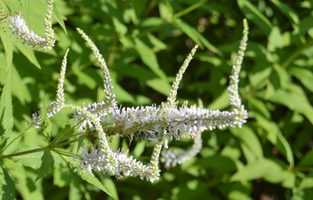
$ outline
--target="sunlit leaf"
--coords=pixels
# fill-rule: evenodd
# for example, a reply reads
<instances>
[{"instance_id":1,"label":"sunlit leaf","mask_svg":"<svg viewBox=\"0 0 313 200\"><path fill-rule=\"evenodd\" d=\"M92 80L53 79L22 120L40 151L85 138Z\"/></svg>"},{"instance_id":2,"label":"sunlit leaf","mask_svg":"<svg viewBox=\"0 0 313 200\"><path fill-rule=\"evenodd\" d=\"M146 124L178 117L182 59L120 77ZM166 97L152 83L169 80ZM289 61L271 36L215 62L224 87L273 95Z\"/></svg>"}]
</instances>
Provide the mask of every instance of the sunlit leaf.
<instances>
[{"instance_id":1,"label":"sunlit leaf","mask_svg":"<svg viewBox=\"0 0 313 200\"><path fill-rule=\"evenodd\" d=\"M257 160L263 157L263 153L262 146L254 131L247 126L242 126L244 127L240 128L231 129L231 131L234 135L240 139L242 148L243 148L244 154L248 156L247 160L250 162ZM250 155L251 153L253 156L252 158ZM249 157L248 155L249 153Z\"/></svg>"},{"instance_id":2,"label":"sunlit leaf","mask_svg":"<svg viewBox=\"0 0 313 200\"><path fill-rule=\"evenodd\" d=\"M244 0L237 0L239 6L242 11L247 18L247 19L252 21L266 34L264 35L269 35L272 28L272 24L271 23L267 18L267 17L262 14L250 1Z\"/></svg>"},{"instance_id":3,"label":"sunlit leaf","mask_svg":"<svg viewBox=\"0 0 313 200\"><path fill-rule=\"evenodd\" d=\"M10 70L6 73L7 77L6 78L4 87L0 97L0 133L1 139L3 139L10 136L11 133L13 128L13 109L12 105L11 88L11 69L8 69Z\"/></svg>"},{"instance_id":4,"label":"sunlit leaf","mask_svg":"<svg viewBox=\"0 0 313 200\"><path fill-rule=\"evenodd\" d=\"M21 165L26 167L30 167L34 169L39 169L41 165L41 159L43 155L43 152L41 151L37 151L39 152L35 152L21 155L17 156L14 157L13 160ZM39 146L31 146L27 147L25 147L18 149L19 150L13 153L18 153L32 150L40 148Z\"/></svg>"}]
</instances>

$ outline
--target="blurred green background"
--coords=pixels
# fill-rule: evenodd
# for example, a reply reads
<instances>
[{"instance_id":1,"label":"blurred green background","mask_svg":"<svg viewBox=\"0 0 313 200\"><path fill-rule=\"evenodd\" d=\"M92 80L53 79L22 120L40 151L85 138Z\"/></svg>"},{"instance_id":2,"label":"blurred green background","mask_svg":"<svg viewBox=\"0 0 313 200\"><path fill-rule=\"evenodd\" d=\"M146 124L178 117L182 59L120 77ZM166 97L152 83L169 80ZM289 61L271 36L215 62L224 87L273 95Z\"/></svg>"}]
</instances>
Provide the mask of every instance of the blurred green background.
<instances>
[{"instance_id":1,"label":"blurred green background","mask_svg":"<svg viewBox=\"0 0 313 200\"><path fill-rule=\"evenodd\" d=\"M7 24L0 22L4 28L1 32L2 43L10 41L14 42L13 54L5 53L4 45L0 45L0 92L2 92L7 75L7 68L11 66L11 82L14 125L11 140L27 128L27 120L32 113L38 111L44 98L48 93L48 102L55 100L55 94L60 67L66 49L70 48L65 85L66 101L80 106L104 99L102 75L91 51L77 32L76 27L82 28L97 46L106 60L112 79L117 101L124 106L132 106L158 104L166 100L172 82L184 60L195 44L200 44L199 49L183 77L177 97L181 104L185 99L191 104L203 105L206 109L229 109L227 88L228 78L238 50L243 28L243 19L247 18L250 30L248 45L242 68L239 85L241 98L250 115L248 121L241 129L237 128L209 131L203 132L203 147L199 155L181 165L168 170L161 165L161 179L153 184L133 177L125 177L121 180L99 176L99 179L113 197L109 197L106 193L83 180L69 169L66 163L59 159L48 177L34 182L40 166L40 155L33 155L31 162L24 158L13 159L5 165L15 179L16 199L130 199L135 200L158 199L176 199L183 200L200 198L213 200L234 199L242 200L249 199L271 200L275 199L309 200L313 199L313 142L312 138L313 108L311 103L313 96L313 46L313 0L307 0L239 0L235 1L223 0L198 1L182 0L136 0L132 1L112 0L55 0L54 23L55 36L57 41L53 50L48 52L39 52L26 46L12 34L9 38ZM6 0L7 7L0 1L4 12L21 10L27 24L35 33L44 36L44 17L47 4L45 0ZM112 143L113 150L122 147L130 150L130 154L145 162L149 161L153 146L142 141L132 142L130 146L127 139L117 138ZM46 144L36 129L32 129L4 152L9 154L17 150L34 148ZM52 136L56 136L71 117L72 111L65 109L52 118L53 128ZM172 141L169 145L178 151L192 146L192 140ZM68 146L66 150L76 153L77 144ZM11 56L13 60L10 66Z\"/></svg>"}]
</instances>

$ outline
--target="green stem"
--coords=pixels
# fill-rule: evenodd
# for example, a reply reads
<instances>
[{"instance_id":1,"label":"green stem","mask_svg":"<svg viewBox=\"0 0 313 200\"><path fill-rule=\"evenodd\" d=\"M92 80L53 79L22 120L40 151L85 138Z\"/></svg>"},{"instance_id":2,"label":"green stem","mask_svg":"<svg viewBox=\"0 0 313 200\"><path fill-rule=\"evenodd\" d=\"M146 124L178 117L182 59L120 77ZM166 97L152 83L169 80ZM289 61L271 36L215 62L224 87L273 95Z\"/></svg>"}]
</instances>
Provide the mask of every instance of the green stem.
<instances>
[{"instance_id":1,"label":"green stem","mask_svg":"<svg viewBox=\"0 0 313 200\"><path fill-rule=\"evenodd\" d=\"M2 0L3 2L6 6L9 11L9 12L12 16L12 11L11 10L5 1L6 0Z\"/></svg>"},{"instance_id":2,"label":"green stem","mask_svg":"<svg viewBox=\"0 0 313 200\"><path fill-rule=\"evenodd\" d=\"M53 151L59 154L66 156L72 157L75 155L71 152L70 152L58 149L54 149L51 151Z\"/></svg>"},{"instance_id":3,"label":"green stem","mask_svg":"<svg viewBox=\"0 0 313 200\"><path fill-rule=\"evenodd\" d=\"M13 154L1 156L0 154L0 160L5 158L9 158L18 156L26 154L29 154L37 152L44 151L51 148L49 145L45 147L44 147L31 150L26 151Z\"/></svg>"},{"instance_id":4,"label":"green stem","mask_svg":"<svg viewBox=\"0 0 313 200\"><path fill-rule=\"evenodd\" d=\"M179 18L185 15L198 8L207 2L209 0L206 0L199 2L185 9L184 10L177 13L173 15L172 19L175 20L178 18Z\"/></svg>"},{"instance_id":5,"label":"green stem","mask_svg":"<svg viewBox=\"0 0 313 200\"><path fill-rule=\"evenodd\" d=\"M69 152L68 152L61 150L55 148L57 148L68 145L70 144L78 141L78 139L76 139L62 143L52 144L51 143L48 145L44 147L39 148L30 150L17 153L13 154L6 155L2 156L0 154L0 160L5 158L9 158L18 156L22 155L29 154L37 152L44 151L48 149L49 149L58 153L59 152L63 154L64 155L73 155ZM11 141L10 145L12 143Z\"/></svg>"},{"instance_id":6,"label":"green stem","mask_svg":"<svg viewBox=\"0 0 313 200\"><path fill-rule=\"evenodd\" d=\"M283 63L282 65L281 63L281 67L284 68L288 67L290 64L291 63L306 49L313 45L313 39L310 41L305 45L298 50L292 55L284 62Z\"/></svg>"},{"instance_id":7,"label":"green stem","mask_svg":"<svg viewBox=\"0 0 313 200\"><path fill-rule=\"evenodd\" d=\"M5 145L7 146L3 148L0 152L0 157L2 153L14 142L29 130L32 126L29 126L28 128L21 133L15 138L7 145Z\"/></svg>"},{"instance_id":8,"label":"green stem","mask_svg":"<svg viewBox=\"0 0 313 200\"><path fill-rule=\"evenodd\" d=\"M57 140L62 136L69 131L73 129L83 121L82 119L81 122L77 123L76 125L65 131L59 134L53 139L51 143L52 143L52 144L56 142L56 140ZM79 135L78 134L74 134L76 135L73 135L63 139L64 140L62 140L57 143L62 143L63 141L75 136Z\"/></svg>"},{"instance_id":9,"label":"green stem","mask_svg":"<svg viewBox=\"0 0 313 200\"><path fill-rule=\"evenodd\" d=\"M62 143L58 143L57 146L58 147L62 147L70 144L78 141L78 139L76 139Z\"/></svg>"}]
</instances>

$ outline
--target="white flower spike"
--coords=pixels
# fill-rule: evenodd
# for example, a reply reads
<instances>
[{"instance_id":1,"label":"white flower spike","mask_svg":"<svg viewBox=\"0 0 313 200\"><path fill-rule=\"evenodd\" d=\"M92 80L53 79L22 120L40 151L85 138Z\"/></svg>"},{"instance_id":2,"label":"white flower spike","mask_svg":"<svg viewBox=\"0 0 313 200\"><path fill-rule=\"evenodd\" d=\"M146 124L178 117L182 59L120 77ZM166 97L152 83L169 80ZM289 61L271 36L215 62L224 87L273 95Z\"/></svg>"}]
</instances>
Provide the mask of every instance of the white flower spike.
<instances>
[{"instance_id":1,"label":"white flower spike","mask_svg":"<svg viewBox=\"0 0 313 200\"><path fill-rule=\"evenodd\" d=\"M166 102L158 107L156 105L125 108L118 107L115 99L115 95L112 91L112 87L109 71L103 58L98 49L90 39L81 29L77 29L82 36L91 48L100 65L104 79L104 91L106 95L105 100L99 103L95 103L82 108L78 106L65 103L63 84L65 77L67 50L62 65L57 92L57 100L46 106L49 118L65 107L70 108L75 111L74 117L78 120L74 122L75 125L80 123L79 131L83 132L87 127L96 133L99 140L99 146L91 154L84 148L81 156L75 156L74 158L80 161L79 167L85 167L90 174L94 171L99 171L105 174L114 175L119 179L124 176L138 176L142 179L153 182L159 179L160 173L159 166L159 161L164 162L166 168L172 167L183 162L196 155L202 147L201 133L207 129L212 130L218 128L241 126L246 122L247 116L247 112L241 102L238 91L239 74L247 43L248 27L246 20L244 20L244 31L236 61L232 69L228 90L230 99L231 111L210 110L203 108L198 108L194 105L188 107L188 103L186 100L179 108L175 102L179 83L198 46L194 47L180 69L173 84ZM126 154L120 150L113 152L107 140L107 136L113 135L118 135L122 137L128 137L131 141L141 137L147 140L156 142L149 165L145 165L141 162ZM12 31L31 46L39 48L51 49L54 42L54 37L51 25L52 4L54 0L50 0L46 17L46 31L47 39L38 36L28 29L24 20L18 12L15 16L9 16ZM184 152L180 153L176 153L168 150L168 141L173 139L178 140L183 137L195 139L192 147ZM41 110L37 113L34 113L29 126L38 128L40 124L40 118ZM159 158L164 141L164 145L163 158Z\"/></svg>"}]
</instances>

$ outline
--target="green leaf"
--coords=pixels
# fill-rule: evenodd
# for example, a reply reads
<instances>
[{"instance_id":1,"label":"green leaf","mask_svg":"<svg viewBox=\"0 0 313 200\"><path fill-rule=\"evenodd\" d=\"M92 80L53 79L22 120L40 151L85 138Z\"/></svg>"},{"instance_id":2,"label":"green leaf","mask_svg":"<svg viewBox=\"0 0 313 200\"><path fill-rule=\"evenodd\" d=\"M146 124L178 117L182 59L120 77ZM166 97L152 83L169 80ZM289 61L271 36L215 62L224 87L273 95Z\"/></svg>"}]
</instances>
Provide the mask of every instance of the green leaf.
<instances>
[{"instance_id":1,"label":"green leaf","mask_svg":"<svg viewBox=\"0 0 313 200\"><path fill-rule=\"evenodd\" d=\"M268 41L269 39L267 49L272 52L273 52L277 49L275 48L282 48L283 46L282 36L279 28L280 27L274 26L271 31L270 36L269 34Z\"/></svg>"},{"instance_id":2,"label":"green leaf","mask_svg":"<svg viewBox=\"0 0 313 200\"><path fill-rule=\"evenodd\" d=\"M230 181L247 181L255 179L264 177L269 174L278 173L276 172L281 172L281 167L273 161L263 158L262 159L256 160L253 162L249 163L241 170L236 172L230 179Z\"/></svg>"},{"instance_id":3,"label":"green leaf","mask_svg":"<svg viewBox=\"0 0 313 200\"><path fill-rule=\"evenodd\" d=\"M102 182L104 186L109 190L112 195L112 196L114 199L115 200L119 200L118 193L114 183L112 180L102 176Z\"/></svg>"},{"instance_id":4,"label":"green leaf","mask_svg":"<svg viewBox=\"0 0 313 200\"><path fill-rule=\"evenodd\" d=\"M284 170L278 171L273 170L273 172L272 173L270 169L270 172L265 175L264 178L267 181L273 183L281 183L279 184L286 188L293 188L295 187L295 183L296 177L294 172L288 170Z\"/></svg>"},{"instance_id":5,"label":"green leaf","mask_svg":"<svg viewBox=\"0 0 313 200\"><path fill-rule=\"evenodd\" d=\"M7 171L7 169L2 167L0 167L0 199L8 200L12 200L15 199L15 191L14 182Z\"/></svg>"},{"instance_id":6,"label":"green leaf","mask_svg":"<svg viewBox=\"0 0 313 200\"><path fill-rule=\"evenodd\" d=\"M78 139L77 152L78 152L83 143L83 142L85 138L84 134L83 136L82 134L81 137L80 135Z\"/></svg>"},{"instance_id":7,"label":"green leaf","mask_svg":"<svg viewBox=\"0 0 313 200\"><path fill-rule=\"evenodd\" d=\"M244 14L247 19L252 21L264 32L266 36L270 34L272 27L272 25L268 19L252 4L249 1L245 0L237 0L238 5Z\"/></svg>"},{"instance_id":8,"label":"green leaf","mask_svg":"<svg viewBox=\"0 0 313 200\"><path fill-rule=\"evenodd\" d=\"M299 189L302 190L308 188L313 188L313 177L304 177L306 178L302 179L301 184L300 182Z\"/></svg>"},{"instance_id":9,"label":"green leaf","mask_svg":"<svg viewBox=\"0 0 313 200\"><path fill-rule=\"evenodd\" d=\"M195 165L211 169L213 170L215 175L228 173L236 170L236 166L233 160L228 157L216 154L216 155L211 156L204 159L200 159L196 160Z\"/></svg>"},{"instance_id":10,"label":"green leaf","mask_svg":"<svg viewBox=\"0 0 313 200\"><path fill-rule=\"evenodd\" d=\"M156 17L148 17L150 18L143 19L143 22L142 20L140 26L143 27L156 27L161 26L164 22L164 20L160 18Z\"/></svg>"},{"instance_id":11,"label":"green leaf","mask_svg":"<svg viewBox=\"0 0 313 200\"><path fill-rule=\"evenodd\" d=\"M78 164L77 162L73 162L68 158L64 158L69 165L69 166L74 173L84 180L91 184L100 189L107 194L112 197L114 197L113 196L103 184L94 176L85 170L84 168L82 169L77 168Z\"/></svg>"},{"instance_id":12,"label":"green leaf","mask_svg":"<svg viewBox=\"0 0 313 200\"><path fill-rule=\"evenodd\" d=\"M52 173L54 164L54 160L50 150L45 150L41 160L42 160L42 163L38 173L38 175L35 181L35 182L40 179L47 176L51 173Z\"/></svg>"},{"instance_id":13,"label":"green leaf","mask_svg":"<svg viewBox=\"0 0 313 200\"><path fill-rule=\"evenodd\" d=\"M211 103L209 104L208 109L212 110L221 109L225 108L229 106L229 95L228 90L225 89L222 94Z\"/></svg>"},{"instance_id":14,"label":"green leaf","mask_svg":"<svg viewBox=\"0 0 313 200\"><path fill-rule=\"evenodd\" d=\"M170 87L171 87L169 83L167 81L157 78L155 79L147 80L146 83L148 86L152 88L156 91L166 96L168 95L170 91Z\"/></svg>"},{"instance_id":15,"label":"green leaf","mask_svg":"<svg viewBox=\"0 0 313 200\"><path fill-rule=\"evenodd\" d=\"M261 114L267 119L271 119L271 115L266 106L265 102L262 101L256 98L253 97L249 99L249 101L253 107L252 109L256 112L260 113Z\"/></svg>"},{"instance_id":16,"label":"green leaf","mask_svg":"<svg viewBox=\"0 0 313 200\"><path fill-rule=\"evenodd\" d=\"M25 168L14 162L10 159L5 159L4 158L3 163L7 168L10 172L10 175L14 177L14 181L19 184L15 184L15 187L18 191L21 197L21 199L34 199L39 200L44 199L42 191L42 189L33 183L35 182L30 180L30 175L29 171L26 171ZM33 175L31 179L32 180L33 180Z\"/></svg>"},{"instance_id":17,"label":"green leaf","mask_svg":"<svg viewBox=\"0 0 313 200\"><path fill-rule=\"evenodd\" d=\"M43 152L41 151L37 151L39 152L30 153L17 156L15 156L12 160L21 165L26 167L30 167L34 169L39 169L41 165L41 159L43 155ZM39 148L39 146L31 146L27 147L23 147L14 152L14 153L18 153L28 151L33 150L37 148Z\"/></svg>"},{"instance_id":18,"label":"green leaf","mask_svg":"<svg viewBox=\"0 0 313 200\"><path fill-rule=\"evenodd\" d=\"M69 195L68 193L69 199L69 200L84 199L84 197L89 196L90 194L90 192L85 188L83 183L81 182L83 181L72 181L70 184Z\"/></svg>"},{"instance_id":19,"label":"green leaf","mask_svg":"<svg viewBox=\"0 0 313 200\"><path fill-rule=\"evenodd\" d=\"M76 67L72 67L72 69L74 73L79 79L81 81L87 86L91 89L94 90L96 88L97 84L94 78L90 76L86 73L83 72ZM77 66L76 64L75 66Z\"/></svg>"},{"instance_id":20,"label":"green leaf","mask_svg":"<svg viewBox=\"0 0 313 200\"><path fill-rule=\"evenodd\" d=\"M51 137L51 133L52 127L50 120L47 114L46 106L46 102L47 96L46 96L42 104L41 120L40 129L39 127L39 132L43 135L43 139L47 142L50 142Z\"/></svg>"},{"instance_id":21,"label":"green leaf","mask_svg":"<svg viewBox=\"0 0 313 200\"><path fill-rule=\"evenodd\" d=\"M166 76L164 72L159 67L159 66L156 55L155 54L149 47L140 40L137 37L135 40L136 46L135 44L135 49L136 49L141 59L156 75L162 79L166 80Z\"/></svg>"},{"instance_id":22,"label":"green leaf","mask_svg":"<svg viewBox=\"0 0 313 200\"><path fill-rule=\"evenodd\" d=\"M55 141L58 142L60 142L65 139L68 138L73 135L74 131L74 129L72 129L73 124L65 124L61 130L60 130L58 135ZM61 134L63 135L60 135Z\"/></svg>"},{"instance_id":23,"label":"green leaf","mask_svg":"<svg viewBox=\"0 0 313 200\"><path fill-rule=\"evenodd\" d=\"M7 31L5 31L1 30L0 33L1 40L5 50L7 69L8 70L12 63L13 57L13 44L11 30L9 28L9 23L1 23L0 21L1 25L0 28L2 28Z\"/></svg>"},{"instance_id":24,"label":"green leaf","mask_svg":"<svg viewBox=\"0 0 313 200\"><path fill-rule=\"evenodd\" d=\"M159 7L159 11L161 18L168 20L173 14L174 12L173 7L172 7L170 2L168 1L160 1L158 4Z\"/></svg>"},{"instance_id":25,"label":"green leaf","mask_svg":"<svg viewBox=\"0 0 313 200\"><path fill-rule=\"evenodd\" d=\"M313 109L309 102L308 102L307 98L304 97L299 95L299 94L288 92L280 89L276 91L276 92L270 99L271 101L284 105L290 109L301 113L305 115L309 121L313 124Z\"/></svg>"},{"instance_id":26,"label":"green leaf","mask_svg":"<svg viewBox=\"0 0 313 200\"><path fill-rule=\"evenodd\" d=\"M140 155L144 152L146 145L146 143L143 139L142 141L138 141L136 144L136 145L134 149L131 153L133 157L138 158L136 157L142 156Z\"/></svg>"},{"instance_id":27,"label":"green leaf","mask_svg":"<svg viewBox=\"0 0 313 200\"><path fill-rule=\"evenodd\" d=\"M204 37L197 31L195 31L195 34L205 47L214 53L219 54L217 55L221 56L223 55L221 51L212 44Z\"/></svg>"},{"instance_id":28,"label":"green leaf","mask_svg":"<svg viewBox=\"0 0 313 200\"><path fill-rule=\"evenodd\" d=\"M276 123L273 122L269 119L267 119L263 116L258 113L255 113L255 117L259 126L265 129L266 134L266 138L273 144L278 148L279 152L281 152L287 159L290 164L291 167L294 166L293 152L288 142L282 134L279 128Z\"/></svg>"},{"instance_id":29,"label":"green leaf","mask_svg":"<svg viewBox=\"0 0 313 200\"><path fill-rule=\"evenodd\" d=\"M9 69L9 71L5 74L7 74L7 78L6 78L2 93L0 99L0 132L1 140L10 136L11 133L13 128L13 109L12 105L11 88L11 69ZM2 140L1 143L3 142Z\"/></svg>"},{"instance_id":30,"label":"green leaf","mask_svg":"<svg viewBox=\"0 0 313 200\"><path fill-rule=\"evenodd\" d=\"M312 149L308 151L302 158L297 166L309 166L313 165L313 149Z\"/></svg>"},{"instance_id":31,"label":"green leaf","mask_svg":"<svg viewBox=\"0 0 313 200\"><path fill-rule=\"evenodd\" d=\"M67 34L66 25L65 27L64 21L61 16L59 12L58 11L57 7L56 7L54 3L53 8L53 16L57 21L60 25L66 34Z\"/></svg>"},{"instance_id":32,"label":"green leaf","mask_svg":"<svg viewBox=\"0 0 313 200\"><path fill-rule=\"evenodd\" d=\"M136 104L134 103L136 102L133 96L125 90L118 84L114 81L112 79L112 85L113 83L114 87L112 90L113 92L116 96L117 101L131 102L132 104Z\"/></svg>"},{"instance_id":33,"label":"green leaf","mask_svg":"<svg viewBox=\"0 0 313 200\"><path fill-rule=\"evenodd\" d=\"M123 24L125 23L121 23L117 17L113 16L112 15L112 19L114 26L114 27L116 31L119 35L125 35L127 32L127 27Z\"/></svg>"},{"instance_id":34,"label":"green leaf","mask_svg":"<svg viewBox=\"0 0 313 200\"><path fill-rule=\"evenodd\" d=\"M194 28L190 26L186 23L180 19L177 19L175 23L180 29L183 32L191 39L197 44L199 44L202 49L203 47L203 45L199 38L196 36L198 36L197 32Z\"/></svg>"},{"instance_id":35,"label":"green leaf","mask_svg":"<svg viewBox=\"0 0 313 200\"><path fill-rule=\"evenodd\" d=\"M66 25L65 27L64 21L62 17L58 11L57 6L56 8L56 3L53 3L53 7L52 16L59 24L62 28L67 35ZM44 6L46 9L48 5L48 0L42 0L40 1Z\"/></svg>"},{"instance_id":36,"label":"green leaf","mask_svg":"<svg viewBox=\"0 0 313 200\"><path fill-rule=\"evenodd\" d=\"M251 128L248 127L248 126L244 126L241 128L232 128L230 129L233 135L240 139L241 143L240 143L243 149L245 156L246 154L246 159L250 162L254 161L263 157L263 151L262 146L258 138ZM250 156L252 153L253 157Z\"/></svg>"},{"instance_id":37,"label":"green leaf","mask_svg":"<svg viewBox=\"0 0 313 200\"><path fill-rule=\"evenodd\" d=\"M167 45L153 35L149 33L148 32L147 36L149 40L154 47L153 48L154 51L157 52L161 50L163 50L167 48Z\"/></svg>"},{"instance_id":38,"label":"green leaf","mask_svg":"<svg viewBox=\"0 0 313 200\"><path fill-rule=\"evenodd\" d=\"M287 160L290 164L291 167L295 166L294 165L294 156L291 148L290 145L285 137L279 132L278 133L278 144L277 142L276 146L280 151L282 154L286 156Z\"/></svg>"},{"instance_id":39,"label":"green leaf","mask_svg":"<svg viewBox=\"0 0 313 200\"><path fill-rule=\"evenodd\" d=\"M313 74L311 70L304 68L297 67L295 66L292 66L288 67L288 72L289 72L295 76L304 86L312 92L313 92L313 86L312 82L313 78Z\"/></svg>"},{"instance_id":40,"label":"green leaf","mask_svg":"<svg viewBox=\"0 0 313 200\"><path fill-rule=\"evenodd\" d=\"M286 4L284 2L276 0L271 0L272 3L285 15L289 18L294 25L299 24L299 18L295 11Z\"/></svg>"},{"instance_id":41,"label":"green leaf","mask_svg":"<svg viewBox=\"0 0 313 200\"><path fill-rule=\"evenodd\" d=\"M25 83L24 83L17 70L15 66L13 66L12 69L12 74L11 78L12 78L11 82L12 86L12 92L13 96L16 96L21 103L22 104L23 104L24 106L25 102L30 102L31 98L31 95L28 88Z\"/></svg>"},{"instance_id":42,"label":"green leaf","mask_svg":"<svg viewBox=\"0 0 313 200\"><path fill-rule=\"evenodd\" d=\"M17 40L15 40L14 43L15 45L24 56L27 57L28 60L32 63L38 68L41 69L41 67L34 54L34 52L32 48L27 46L26 44L22 44L22 42Z\"/></svg>"}]
</instances>

